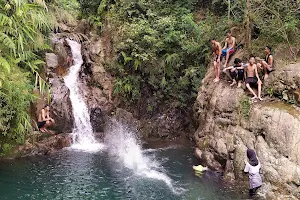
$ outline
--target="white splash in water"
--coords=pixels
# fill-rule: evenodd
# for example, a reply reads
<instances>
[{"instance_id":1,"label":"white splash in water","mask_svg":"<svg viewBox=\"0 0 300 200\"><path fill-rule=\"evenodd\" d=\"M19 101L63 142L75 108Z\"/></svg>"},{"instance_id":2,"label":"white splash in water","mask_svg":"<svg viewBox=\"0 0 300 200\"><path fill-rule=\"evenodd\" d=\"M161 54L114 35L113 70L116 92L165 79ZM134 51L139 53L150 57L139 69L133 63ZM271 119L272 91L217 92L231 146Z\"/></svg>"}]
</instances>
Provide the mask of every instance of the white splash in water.
<instances>
[{"instance_id":1,"label":"white splash in water","mask_svg":"<svg viewBox=\"0 0 300 200\"><path fill-rule=\"evenodd\" d=\"M135 133L131 131L115 120L112 120L112 124L106 132L105 137L105 143L109 148L109 153L117 157L120 162L127 168L133 171L135 175L140 176L146 178L153 179L165 182L165 183L174 193L178 194L184 191L180 188L176 188L173 186L173 182L171 178L162 171L164 171L162 167L156 160L144 155L142 150L139 144L139 139L137 138Z\"/></svg>"},{"instance_id":2,"label":"white splash in water","mask_svg":"<svg viewBox=\"0 0 300 200\"><path fill-rule=\"evenodd\" d=\"M70 67L68 75L64 77L65 85L69 88L72 107L74 119L74 126L72 134L73 134L73 144L71 148L87 151L93 151L91 152L97 151L103 148L103 145L97 142L93 134L92 126L90 122L90 117L88 109L82 97L80 89L78 85L79 81L79 72L83 63L81 52L81 44L75 41L67 39L66 40L69 45L71 49L74 65Z\"/></svg>"}]
</instances>

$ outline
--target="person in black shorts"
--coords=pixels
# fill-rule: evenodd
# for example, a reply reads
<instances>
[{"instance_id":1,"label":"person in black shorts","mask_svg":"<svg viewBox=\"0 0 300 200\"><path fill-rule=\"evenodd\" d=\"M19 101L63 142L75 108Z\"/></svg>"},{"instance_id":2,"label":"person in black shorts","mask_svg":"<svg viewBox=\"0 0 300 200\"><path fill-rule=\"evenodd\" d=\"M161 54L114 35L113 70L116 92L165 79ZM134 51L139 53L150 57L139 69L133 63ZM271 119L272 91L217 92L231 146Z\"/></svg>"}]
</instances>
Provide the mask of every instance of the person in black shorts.
<instances>
[{"instance_id":1,"label":"person in black shorts","mask_svg":"<svg viewBox=\"0 0 300 200\"><path fill-rule=\"evenodd\" d=\"M236 84L238 80L238 87L241 87L243 79L244 79L244 67L247 65L243 63L242 62L239 58L235 58L234 63L234 65L223 69L223 72L227 74L227 71L229 71L230 76L233 82L232 83L230 86L232 86Z\"/></svg>"},{"instance_id":2,"label":"person in black shorts","mask_svg":"<svg viewBox=\"0 0 300 200\"><path fill-rule=\"evenodd\" d=\"M268 73L269 75L273 70L274 72L274 60L273 56L271 52L271 47L267 46L266 45L265 50L266 55L265 60L262 60L259 64L258 62L257 67L263 70L264 72L264 79L265 81L268 77Z\"/></svg>"},{"instance_id":3,"label":"person in black shorts","mask_svg":"<svg viewBox=\"0 0 300 200\"><path fill-rule=\"evenodd\" d=\"M45 105L43 109L40 112L38 117L38 121L37 125L40 131L43 132L48 132L48 130L46 128L53 126L55 122L53 118L50 118L49 112L50 114L50 109L49 105Z\"/></svg>"},{"instance_id":4,"label":"person in black shorts","mask_svg":"<svg viewBox=\"0 0 300 200\"><path fill-rule=\"evenodd\" d=\"M262 82L259 77L257 70L257 66L255 63L255 58L251 56L249 62L245 68L244 72L245 78L245 83L247 88L253 95L252 99L254 100L258 98L258 99L262 101L263 100L261 97L261 92ZM253 87L254 86L258 86L258 94L255 93L251 87Z\"/></svg>"}]
</instances>

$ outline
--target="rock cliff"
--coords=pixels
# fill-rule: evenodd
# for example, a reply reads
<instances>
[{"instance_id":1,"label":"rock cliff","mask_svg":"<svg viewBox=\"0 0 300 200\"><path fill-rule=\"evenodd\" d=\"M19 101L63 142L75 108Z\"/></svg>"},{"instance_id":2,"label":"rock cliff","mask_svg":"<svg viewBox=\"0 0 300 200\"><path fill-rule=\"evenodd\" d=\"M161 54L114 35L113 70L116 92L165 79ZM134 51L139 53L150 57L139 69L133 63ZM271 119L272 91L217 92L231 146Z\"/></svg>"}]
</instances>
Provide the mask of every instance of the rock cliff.
<instances>
[{"instance_id":1,"label":"rock cliff","mask_svg":"<svg viewBox=\"0 0 300 200\"><path fill-rule=\"evenodd\" d=\"M104 68L105 59L103 53L105 52L102 38L91 31L87 32L89 26L82 20L76 27L70 28L72 33L68 33L64 32L52 34L51 37L51 44L53 51L52 53L46 53L46 71L51 90L51 103L50 105L52 113L51 114L56 121L56 131L61 132L72 132L73 122L73 117L71 103L69 97L69 90L65 85L63 77L68 73L68 69L72 64L72 55L69 47L65 40L67 38L76 40L82 44L82 54L84 62L80 74L80 88L86 102L90 110L90 117L95 132L99 132L103 131L104 117L112 111L113 107L112 95L113 85L113 78L109 75Z\"/></svg>"},{"instance_id":2,"label":"rock cliff","mask_svg":"<svg viewBox=\"0 0 300 200\"><path fill-rule=\"evenodd\" d=\"M223 171L226 178L238 180L247 180L245 175L243 174L244 162L246 158L246 149L251 148L255 149L262 166L264 186L262 189L267 199L281 199L288 195L288 198L300 198L300 149L299 145L300 141L300 109L295 105L288 104L276 98L265 97L265 100L261 102L251 102L247 94L242 88L230 87L228 82L224 81L217 83L213 83L213 70L209 69L201 87L194 107L195 113L195 117L199 123L199 127L195 134L195 139L197 146L196 151L196 155L206 163L210 167L214 169ZM286 101L295 100L293 103L297 103L297 94L300 84L300 64L294 64L275 70L264 84L264 93L273 96L286 96Z\"/></svg>"}]
</instances>

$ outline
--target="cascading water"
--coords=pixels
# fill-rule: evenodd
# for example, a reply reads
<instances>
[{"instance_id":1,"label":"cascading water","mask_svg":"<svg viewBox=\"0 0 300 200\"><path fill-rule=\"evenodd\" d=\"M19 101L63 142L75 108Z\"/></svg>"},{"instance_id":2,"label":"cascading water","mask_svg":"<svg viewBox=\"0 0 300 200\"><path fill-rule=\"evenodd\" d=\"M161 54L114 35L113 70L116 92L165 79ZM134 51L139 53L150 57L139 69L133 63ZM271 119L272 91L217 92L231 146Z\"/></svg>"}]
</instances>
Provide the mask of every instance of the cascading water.
<instances>
[{"instance_id":1,"label":"cascading water","mask_svg":"<svg viewBox=\"0 0 300 200\"><path fill-rule=\"evenodd\" d=\"M130 170L133 173L134 177L137 177L156 180L164 182L175 194L179 191L173 187L172 179L162 171L165 169L157 162L155 158L152 158L144 154L139 144L139 141L135 133L126 128L121 124L114 120L111 120L111 125L105 135L104 144L97 143L93 133L87 106L82 98L80 89L78 85L79 81L79 72L83 63L81 52L81 44L68 39L66 40L70 47L73 55L74 65L70 67L69 74L64 79L66 85L70 91L70 97L74 118L73 141L72 148L88 151L97 151L105 146L107 146L108 153L113 157L117 158L118 163Z\"/></svg>"},{"instance_id":2,"label":"cascading water","mask_svg":"<svg viewBox=\"0 0 300 200\"><path fill-rule=\"evenodd\" d=\"M83 99L81 93L78 83L79 83L79 72L83 63L81 52L81 44L75 41L69 40L71 39L66 39L67 42L71 49L73 60L74 65L70 67L68 75L64 77L65 85L69 88L72 107L74 119L74 126L72 134L73 134L73 143L72 147L78 149L95 151L99 149L101 145L97 142L93 134L92 126L90 122L90 117L89 113L88 108Z\"/></svg>"}]
</instances>

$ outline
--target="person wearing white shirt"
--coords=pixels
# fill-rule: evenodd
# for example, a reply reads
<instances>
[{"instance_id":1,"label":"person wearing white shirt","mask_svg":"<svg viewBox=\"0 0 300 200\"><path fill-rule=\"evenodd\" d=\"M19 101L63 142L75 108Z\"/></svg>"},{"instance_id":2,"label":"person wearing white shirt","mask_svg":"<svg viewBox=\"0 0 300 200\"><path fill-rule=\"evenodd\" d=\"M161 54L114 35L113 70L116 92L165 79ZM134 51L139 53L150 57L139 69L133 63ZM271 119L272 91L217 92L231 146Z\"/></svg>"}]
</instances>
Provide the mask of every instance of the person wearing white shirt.
<instances>
[{"instance_id":1,"label":"person wearing white shirt","mask_svg":"<svg viewBox=\"0 0 300 200\"><path fill-rule=\"evenodd\" d=\"M255 151L252 149L248 149L247 151L247 155L248 161L245 161L246 166L245 167L244 172L248 173L249 177L249 183L250 187L249 192L250 196L252 196L256 194L258 188L259 189L262 185L262 179L260 173L261 164L260 163L257 158Z\"/></svg>"}]
</instances>

